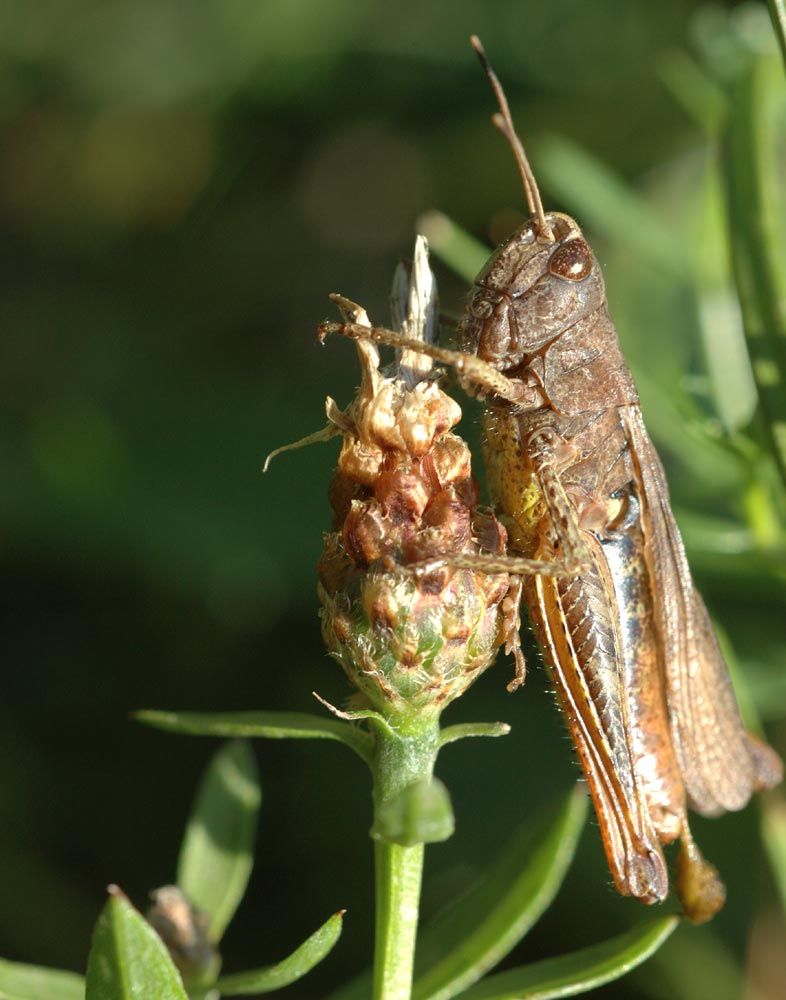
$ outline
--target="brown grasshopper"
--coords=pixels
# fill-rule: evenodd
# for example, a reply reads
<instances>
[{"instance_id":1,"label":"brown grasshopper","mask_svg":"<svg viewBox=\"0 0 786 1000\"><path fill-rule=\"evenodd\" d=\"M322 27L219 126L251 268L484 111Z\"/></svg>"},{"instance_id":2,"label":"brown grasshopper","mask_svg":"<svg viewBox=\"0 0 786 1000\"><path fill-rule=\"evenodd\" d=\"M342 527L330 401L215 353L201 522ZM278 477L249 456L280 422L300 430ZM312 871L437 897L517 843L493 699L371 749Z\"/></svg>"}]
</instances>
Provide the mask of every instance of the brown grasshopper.
<instances>
[{"instance_id":1,"label":"brown grasshopper","mask_svg":"<svg viewBox=\"0 0 786 1000\"><path fill-rule=\"evenodd\" d=\"M509 533L509 557L445 557L445 565L464 565L516 573L508 645L516 656L515 688L524 680L525 666L518 642L518 603L522 595L540 642L597 812L608 864L617 890L649 904L666 898L669 874L661 845L680 839L676 886L686 915L697 922L711 918L724 903L725 889L714 866L705 861L690 835L687 806L708 817L743 808L754 791L774 786L782 776L782 763L771 748L744 730L725 662L705 607L693 584L679 530L672 514L664 472L641 418L637 392L608 312L602 272L576 221L561 213L545 213L535 178L514 128L505 96L478 39L472 39L501 106L493 121L511 144L521 173L531 218L494 252L478 276L457 331L458 351L423 346L386 330L327 323L322 330L419 350L456 369L464 384L484 400L485 456L490 493Z\"/></svg>"}]
</instances>

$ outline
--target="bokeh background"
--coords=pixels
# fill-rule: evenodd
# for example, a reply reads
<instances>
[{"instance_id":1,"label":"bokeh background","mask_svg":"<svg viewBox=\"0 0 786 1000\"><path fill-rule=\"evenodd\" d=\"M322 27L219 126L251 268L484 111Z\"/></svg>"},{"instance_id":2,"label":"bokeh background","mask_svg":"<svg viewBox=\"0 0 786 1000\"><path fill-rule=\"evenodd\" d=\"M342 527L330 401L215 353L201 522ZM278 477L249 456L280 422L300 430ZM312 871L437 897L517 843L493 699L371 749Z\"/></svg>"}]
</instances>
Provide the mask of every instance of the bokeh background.
<instances>
[{"instance_id":1,"label":"bokeh background","mask_svg":"<svg viewBox=\"0 0 786 1000\"><path fill-rule=\"evenodd\" d=\"M172 879L181 830L197 780L216 744L147 730L128 719L134 708L317 710L311 691L339 703L349 691L320 643L314 569L329 516L326 496L336 445L282 455L262 477L265 454L324 425L324 396L347 404L358 376L353 346L336 340L318 348L314 329L332 313L327 294L341 290L384 322L393 267L410 250L421 214L437 208L490 246L520 221L524 201L511 155L489 121L494 102L467 39L479 33L505 86L550 206L579 214L605 267L611 305L642 392L646 418L665 460L698 580L782 751L784 581L777 492L764 453L730 444L750 427L754 399L729 290L715 142L724 85L747 51L766 47L767 11L758 5L568 0L459 0L388 4L350 0L0 0L0 351L0 550L3 597L3 665L0 686L0 956L81 970L107 882L117 882L143 907L148 889ZM370 804L366 773L339 745L257 744L265 798L251 891L226 938L227 971L277 961L339 907L348 908L344 937L325 965L288 992L295 999L320 997L370 960L372 929ZM428 852L425 911L431 912L479 871L514 826L565 790L578 772L540 669L514 698L504 693L511 666L502 661L451 711L449 721L505 719L515 728L505 741L468 741L445 751L438 770L454 797L459 832ZM697 838L729 882L730 903L709 929L682 929L654 960L627 980L598 992L611 997L783 997L784 928L751 810L696 827ZM594 821L558 901L517 954L521 961L576 948L625 929L643 913L611 890ZM467 282L437 263L444 312L458 313ZM477 443L476 412L468 402L463 431Z\"/></svg>"}]
</instances>

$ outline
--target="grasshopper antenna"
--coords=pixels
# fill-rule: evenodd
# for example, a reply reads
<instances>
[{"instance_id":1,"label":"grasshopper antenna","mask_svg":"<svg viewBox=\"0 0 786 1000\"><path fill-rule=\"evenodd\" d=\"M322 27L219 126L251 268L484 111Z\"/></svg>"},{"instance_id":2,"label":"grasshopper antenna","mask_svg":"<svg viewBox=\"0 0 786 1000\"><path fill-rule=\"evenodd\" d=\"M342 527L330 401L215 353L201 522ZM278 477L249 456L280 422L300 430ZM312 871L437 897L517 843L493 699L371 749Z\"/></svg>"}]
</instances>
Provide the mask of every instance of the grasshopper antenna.
<instances>
[{"instance_id":1,"label":"grasshopper antenna","mask_svg":"<svg viewBox=\"0 0 786 1000\"><path fill-rule=\"evenodd\" d=\"M480 39L474 34L470 40L472 45L480 60L496 96L501 112L494 115L492 119L495 125L509 142L520 170L530 214L536 218L538 234L550 240L554 239L553 231L546 218L537 183L523 146L515 131L508 103L501 85L490 63Z\"/></svg>"}]
</instances>

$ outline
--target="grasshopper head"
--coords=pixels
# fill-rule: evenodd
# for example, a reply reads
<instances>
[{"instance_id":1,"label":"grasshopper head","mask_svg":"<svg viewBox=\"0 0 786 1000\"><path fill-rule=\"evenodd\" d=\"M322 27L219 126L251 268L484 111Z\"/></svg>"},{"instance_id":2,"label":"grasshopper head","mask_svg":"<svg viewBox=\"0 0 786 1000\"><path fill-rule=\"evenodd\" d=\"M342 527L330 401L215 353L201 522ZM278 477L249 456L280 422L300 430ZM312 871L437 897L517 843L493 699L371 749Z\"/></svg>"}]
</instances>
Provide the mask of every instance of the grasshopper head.
<instances>
[{"instance_id":1,"label":"grasshopper head","mask_svg":"<svg viewBox=\"0 0 786 1000\"><path fill-rule=\"evenodd\" d=\"M560 213L547 213L541 222L535 215L509 238L492 256L478 277L458 329L458 339L461 349L476 355L504 372L512 373L535 352L599 307L606 300L602 274L591 250L574 220Z\"/></svg>"}]
</instances>

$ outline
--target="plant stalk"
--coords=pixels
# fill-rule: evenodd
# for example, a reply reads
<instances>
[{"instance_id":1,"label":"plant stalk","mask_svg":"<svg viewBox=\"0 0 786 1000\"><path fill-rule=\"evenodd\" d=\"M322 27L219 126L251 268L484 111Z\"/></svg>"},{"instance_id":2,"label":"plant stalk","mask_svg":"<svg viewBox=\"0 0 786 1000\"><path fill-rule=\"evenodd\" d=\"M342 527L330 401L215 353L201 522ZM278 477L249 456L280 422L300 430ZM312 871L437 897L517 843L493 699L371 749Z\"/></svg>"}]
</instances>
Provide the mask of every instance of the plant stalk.
<instances>
[{"instance_id":1,"label":"plant stalk","mask_svg":"<svg viewBox=\"0 0 786 1000\"><path fill-rule=\"evenodd\" d=\"M376 841L375 851L376 919L373 988L373 1000L410 1000L411 996L425 847L425 843L400 844L381 837L377 823L381 807L416 782L431 779L439 744L439 725L437 719L417 720L416 727L406 732L400 724L394 726L397 735L378 732L374 766L374 793Z\"/></svg>"},{"instance_id":2,"label":"plant stalk","mask_svg":"<svg viewBox=\"0 0 786 1000\"><path fill-rule=\"evenodd\" d=\"M379 840L375 848L376 884L376 916L373 1000L409 1000L411 995L425 845L404 846Z\"/></svg>"}]
</instances>

